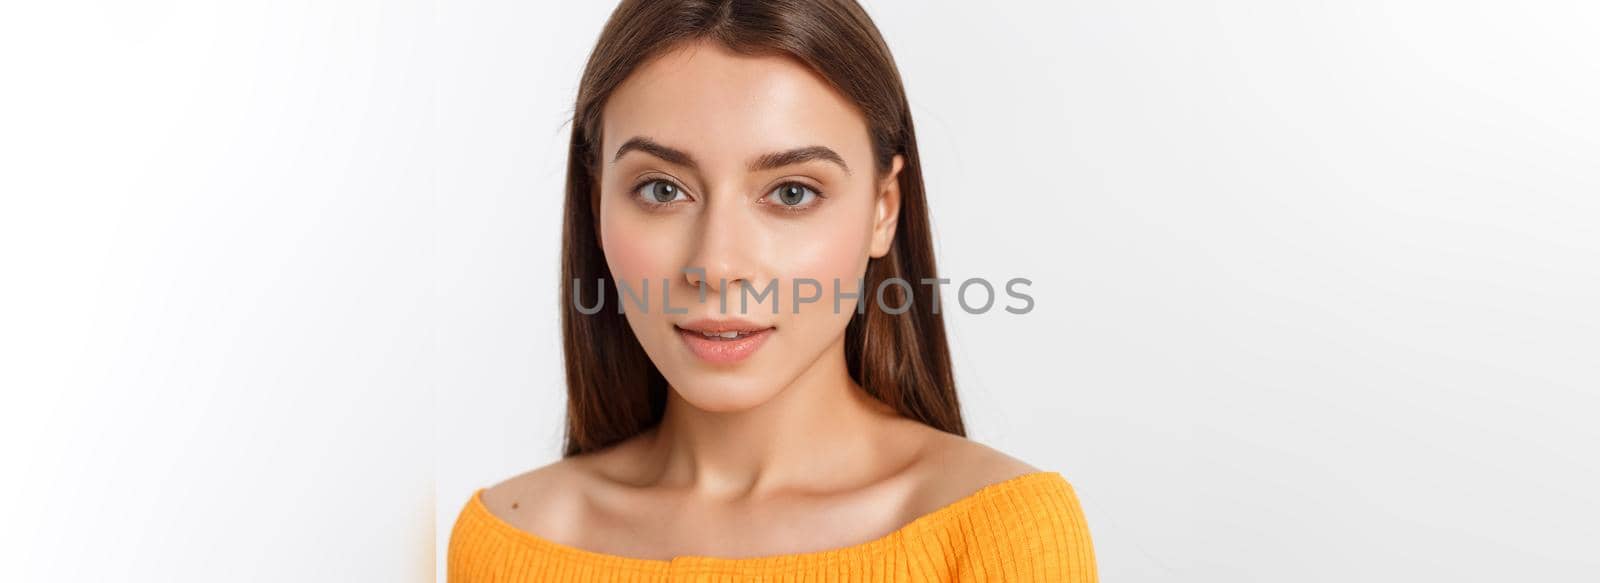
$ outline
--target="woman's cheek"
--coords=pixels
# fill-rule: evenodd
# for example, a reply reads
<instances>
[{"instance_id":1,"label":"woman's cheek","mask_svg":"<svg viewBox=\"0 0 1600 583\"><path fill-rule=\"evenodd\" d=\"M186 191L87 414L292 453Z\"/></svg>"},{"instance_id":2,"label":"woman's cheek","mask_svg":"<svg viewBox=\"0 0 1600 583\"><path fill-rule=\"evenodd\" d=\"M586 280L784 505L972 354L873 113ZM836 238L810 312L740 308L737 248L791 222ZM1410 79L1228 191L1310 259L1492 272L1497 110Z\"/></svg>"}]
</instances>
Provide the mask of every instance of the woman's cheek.
<instances>
[{"instance_id":1,"label":"woman's cheek","mask_svg":"<svg viewBox=\"0 0 1600 583\"><path fill-rule=\"evenodd\" d=\"M804 249L789 254L790 260L782 272L788 288L785 293L794 294L797 286L800 295L821 297L813 302L800 305L800 314L832 313L835 289L845 293L857 292L857 279L864 276L867 238L864 234L836 230L808 238L810 243ZM855 304L847 299L839 301L839 311L846 316ZM784 306L789 310L793 310L793 306Z\"/></svg>"},{"instance_id":2,"label":"woman's cheek","mask_svg":"<svg viewBox=\"0 0 1600 583\"><path fill-rule=\"evenodd\" d=\"M669 230L663 230L644 221L630 220L628 216L604 215L601 224L602 249L612 277L638 291L646 280L651 281L652 291L661 284L663 278L670 280L673 275L679 272L675 235Z\"/></svg>"}]
</instances>

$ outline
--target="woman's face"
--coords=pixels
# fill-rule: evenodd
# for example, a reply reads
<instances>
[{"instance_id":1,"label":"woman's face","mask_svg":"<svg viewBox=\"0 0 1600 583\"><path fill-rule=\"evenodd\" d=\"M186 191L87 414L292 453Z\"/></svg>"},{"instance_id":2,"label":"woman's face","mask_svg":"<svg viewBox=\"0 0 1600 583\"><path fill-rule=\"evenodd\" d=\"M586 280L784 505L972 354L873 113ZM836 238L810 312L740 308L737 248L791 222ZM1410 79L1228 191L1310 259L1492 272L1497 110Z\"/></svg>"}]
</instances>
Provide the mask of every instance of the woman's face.
<instances>
[{"instance_id":1,"label":"woman's face","mask_svg":"<svg viewBox=\"0 0 1600 583\"><path fill-rule=\"evenodd\" d=\"M836 364L820 358L842 348L844 330L859 301L874 305L872 296L840 298L835 311L835 281L842 293L857 293L869 259L887 253L898 213L900 155L882 176L875 172L866 120L849 100L799 61L783 56L740 56L714 43L702 42L683 46L643 65L617 88L603 107L598 232L611 275L642 298L648 280L648 308L642 309L623 293L627 321L651 359L682 398L704 411L731 411L757 406L805 375ZM663 306L663 281L671 310ZM618 309L610 296L604 309ZM745 331L727 340L729 331Z\"/></svg>"}]
</instances>

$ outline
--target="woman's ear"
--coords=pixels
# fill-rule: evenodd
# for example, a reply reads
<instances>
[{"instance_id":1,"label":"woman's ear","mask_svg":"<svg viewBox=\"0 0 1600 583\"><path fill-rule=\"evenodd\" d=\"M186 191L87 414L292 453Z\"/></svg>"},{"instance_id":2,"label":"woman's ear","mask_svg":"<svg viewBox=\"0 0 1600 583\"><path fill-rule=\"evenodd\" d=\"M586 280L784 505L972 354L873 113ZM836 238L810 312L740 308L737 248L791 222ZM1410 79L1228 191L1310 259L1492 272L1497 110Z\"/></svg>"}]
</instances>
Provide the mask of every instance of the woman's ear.
<instances>
[{"instance_id":1,"label":"woman's ear","mask_svg":"<svg viewBox=\"0 0 1600 583\"><path fill-rule=\"evenodd\" d=\"M903 155L897 154L893 157L890 171L879 181L869 256L877 259L887 254L894 239L899 215L901 195L898 177L904 165Z\"/></svg>"}]
</instances>

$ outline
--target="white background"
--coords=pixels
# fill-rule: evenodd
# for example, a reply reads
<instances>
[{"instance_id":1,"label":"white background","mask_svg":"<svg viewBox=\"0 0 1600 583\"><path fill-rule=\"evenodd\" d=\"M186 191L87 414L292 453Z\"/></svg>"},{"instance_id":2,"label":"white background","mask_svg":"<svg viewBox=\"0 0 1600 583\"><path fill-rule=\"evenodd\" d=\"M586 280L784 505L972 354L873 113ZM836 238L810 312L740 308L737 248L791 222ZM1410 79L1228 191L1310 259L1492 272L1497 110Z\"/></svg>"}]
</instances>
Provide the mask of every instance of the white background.
<instances>
[{"instance_id":1,"label":"white background","mask_svg":"<svg viewBox=\"0 0 1600 583\"><path fill-rule=\"evenodd\" d=\"M1593 581L1600 577L1600 429L1600 79L1600 8L1588 1L1124 1L1118 2L868 2L904 73L920 138L943 275L1034 280L1032 314L950 315L958 380L972 438L1064 475L1078 488L1105 581ZM0 19L0 581L424 581L441 574L449 523L473 490L557 459L563 401L555 293L563 152L576 82L610 2L306 2L6 3Z\"/></svg>"}]
</instances>

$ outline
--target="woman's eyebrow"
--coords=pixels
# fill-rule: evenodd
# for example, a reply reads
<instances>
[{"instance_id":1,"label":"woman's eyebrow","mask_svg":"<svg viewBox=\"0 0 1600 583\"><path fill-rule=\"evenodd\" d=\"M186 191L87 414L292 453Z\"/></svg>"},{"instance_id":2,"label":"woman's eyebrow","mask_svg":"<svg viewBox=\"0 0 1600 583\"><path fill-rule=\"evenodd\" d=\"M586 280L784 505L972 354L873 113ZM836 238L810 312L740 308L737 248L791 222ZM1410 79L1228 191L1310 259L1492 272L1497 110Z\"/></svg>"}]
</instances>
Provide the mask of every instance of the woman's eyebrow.
<instances>
[{"instance_id":1,"label":"woman's eyebrow","mask_svg":"<svg viewBox=\"0 0 1600 583\"><path fill-rule=\"evenodd\" d=\"M753 159L748 166L751 172L773 169L814 160L828 161L837 165L847 174L851 174L848 166L837 152L825 146L814 145L765 154ZM640 151L674 164L698 170L698 164L687 152L661 144L646 137L636 136L623 143L618 149L613 158L613 163L619 161L623 155L630 151Z\"/></svg>"},{"instance_id":2,"label":"woman's eyebrow","mask_svg":"<svg viewBox=\"0 0 1600 583\"><path fill-rule=\"evenodd\" d=\"M777 168L814 160L821 160L836 163L847 175L851 173L843 159L837 152L824 146L813 145L762 155L751 162L749 168L752 172Z\"/></svg>"},{"instance_id":3,"label":"woman's eyebrow","mask_svg":"<svg viewBox=\"0 0 1600 583\"><path fill-rule=\"evenodd\" d=\"M636 136L626 141L619 147L612 160L613 164L620 160L627 152L636 150L647 153L670 163L691 168L698 169L698 165L689 154L683 151L660 144L646 137Z\"/></svg>"}]
</instances>

